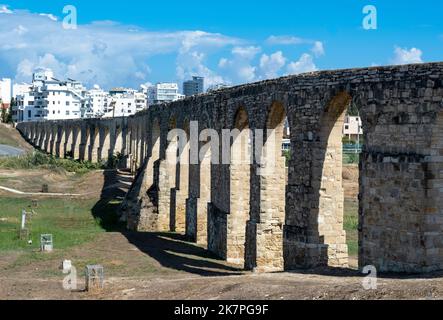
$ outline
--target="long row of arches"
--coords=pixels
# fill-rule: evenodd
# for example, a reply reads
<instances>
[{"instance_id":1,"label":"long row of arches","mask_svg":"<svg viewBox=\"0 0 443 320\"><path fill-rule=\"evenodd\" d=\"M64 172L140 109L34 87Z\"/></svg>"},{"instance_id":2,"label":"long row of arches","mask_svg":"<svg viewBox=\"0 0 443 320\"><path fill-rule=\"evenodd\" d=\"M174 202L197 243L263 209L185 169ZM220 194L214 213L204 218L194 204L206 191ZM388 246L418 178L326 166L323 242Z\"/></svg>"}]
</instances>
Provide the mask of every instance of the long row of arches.
<instances>
[{"instance_id":1,"label":"long row of arches","mask_svg":"<svg viewBox=\"0 0 443 320\"><path fill-rule=\"evenodd\" d=\"M190 163L189 119L183 120L181 128L187 135L182 139L176 137L162 143L161 120L157 119L153 121L146 168L144 190L155 190L158 207L158 212L149 212L155 215L156 224L152 224L153 219L143 219L152 223L140 229L148 231L173 231L184 234L191 240L205 246L214 253L230 262L261 271L276 271L284 269L284 228L287 205L287 171L285 158L282 154L282 143L287 112L283 103L274 102L270 107L261 131L261 139L258 130L251 130L249 115L246 108L239 106L234 115L230 140L230 164L223 164L223 143L210 143L217 137L201 136L198 145L200 158L198 164ZM337 265L346 265L347 261L346 237L343 229L343 192L340 179L336 179L336 201L341 199L342 203L326 215L324 221L329 225L333 222L342 226L326 230L318 229L323 239L318 236L316 244L320 243L334 251ZM178 127L176 117L170 116L167 128L169 132ZM224 192L228 203L222 209L217 203ZM340 157L341 151L331 143L335 156ZM163 156L160 149L163 144L165 150ZM341 256L336 254L336 250L342 250ZM338 159L334 159L334 166L338 164ZM341 171L335 171L334 174L341 175ZM218 130L218 139L223 134ZM218 152L214 152L213 147L218 148ZM321 195L328 199L329 195ZM344 119L334 119L339 122ZM336 169L341 169L341 163Z\"/></svg>"},{"instance_id":2,"label":"long row of arches","mask_svg":"<svg viewBox=\"0 0 443 320\"><path fill-rule=\"evenodd\" d=\"M363 126L363 148L359 165L358 246L359 266L374 265L380 271L396 271L419 272L443 269L442 194L441 182L442 92L442 64L437 64L354 70L330 71L274 80L232 88L163 105L152 106L148 111L126 118L44 122L20 124L18 128L31 142L50 153L82 160L99 161L121 150L125 158L124 165L139 176L132 190L133 197L127 197L129 211L125 213L131 226L140 231L175 231L204 246L219 257L252 269L266 271L323 266L347 266L348 250L344 228L344 213L342 129L346 111L352 101L359 109ZM283 125L287 117L290 129L291 155L287 169L280 151ZM223 129L228 129L228 157L224 158ZM181 128L184 134L168 139L168 132ZM195 134L192 124L198 121L197 143L191 139ZM196 164L192 151L196 147L200 156ZM257 129L263 129L262 140L256 134Z\"/></svg>"}]
</instances>

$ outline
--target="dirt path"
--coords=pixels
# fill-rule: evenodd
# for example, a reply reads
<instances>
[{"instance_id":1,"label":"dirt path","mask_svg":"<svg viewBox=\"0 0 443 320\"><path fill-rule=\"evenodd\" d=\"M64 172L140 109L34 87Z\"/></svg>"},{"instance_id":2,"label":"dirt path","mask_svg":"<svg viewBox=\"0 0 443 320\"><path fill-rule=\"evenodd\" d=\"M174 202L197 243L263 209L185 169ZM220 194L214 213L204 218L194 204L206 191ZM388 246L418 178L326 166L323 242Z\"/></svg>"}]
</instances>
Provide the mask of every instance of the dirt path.
<instances>
[{"instance_id":1,"label":"dirt path","mask_svg":"<svg viewBox=\"0 0 443 320\"><path fill-rule=\"evenodd\" d=\"M243 271L209 255L204 249L182 241L180 236L173 234L133 234L109 233L102 236L94 242L63 252L55 252L40 259L26 262L15 253L3 254L0 260L0 299L168 299L195 299L199 300L214 299L274 299L405 299L443 299L443 279L441 273L430 274L427 278L415 276L404 276L397 278L390 276L379 277L377 290L365 290L362 285L363 275L352 269L317 269L309 272L299 271L270 274L257 274ZM105 269L105 290L96 296L83 292L84 284L82 270L87 263L102 263ZM72 292L63 290L62 283L64 276L58 266L63 259L71 259L78 270L78 291Z\"/></svg>"}]
</instances>

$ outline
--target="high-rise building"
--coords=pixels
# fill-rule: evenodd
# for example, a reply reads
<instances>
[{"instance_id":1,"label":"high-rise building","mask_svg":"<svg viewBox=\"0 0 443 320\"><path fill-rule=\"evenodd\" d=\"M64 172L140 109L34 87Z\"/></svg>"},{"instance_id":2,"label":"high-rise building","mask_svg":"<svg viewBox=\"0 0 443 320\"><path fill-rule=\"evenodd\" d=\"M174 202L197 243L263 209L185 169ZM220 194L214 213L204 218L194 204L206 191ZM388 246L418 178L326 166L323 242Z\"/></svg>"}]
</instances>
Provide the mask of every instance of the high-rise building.
<instances>
[{"instance_id":1,"label":"high-rise building","mask_svg":"<svg viewBox=\"0 0 443 320\"><path fill-rule=\"evenodd\" d=\"M186 81L183 84L183 92L186 97L187 97L203 93L204 91L204 77L200 77L194 76L192 80Z\"/></svg>"}]
</instances>

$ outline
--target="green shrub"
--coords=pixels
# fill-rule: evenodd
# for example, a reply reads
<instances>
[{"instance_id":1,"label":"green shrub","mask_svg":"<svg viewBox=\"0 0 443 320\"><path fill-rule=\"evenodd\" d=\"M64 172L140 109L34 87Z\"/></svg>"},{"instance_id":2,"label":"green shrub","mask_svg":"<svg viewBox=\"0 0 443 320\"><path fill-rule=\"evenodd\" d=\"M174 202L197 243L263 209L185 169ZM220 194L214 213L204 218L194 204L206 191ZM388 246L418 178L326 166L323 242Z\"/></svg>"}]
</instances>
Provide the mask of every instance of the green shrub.
<instances>
[{"instance_id":1,"label":"green shrub","mask_svg":"<svg viewBox=\"0 0 443 320\"><path fill-rule=\"evenodd\" d=\"M104 169L106 167L102 164L97 164L86 161L75 161L71 159L61 159L51 156L39 151L35 151L35 152L24 155L25 156L6 158L0 159L0 168L13 169L35 169L42 168L40 169L59 170L61 169L69 172L73 172L81 174L94 170Z\"/></svg>"},{"instance_id":2,"label":"green shrub","mask_svg":"<svg viewBox=\"0 0 443 320\"><path fill-rule=\"evenodd\" d=\"M283 153L283 155L286 159L286 167L289 167L289 163L291 158L291 155L290 150L284 150Z\"/></svg>"},{"instance_id":3,"label":"green shrub","mask_svg":"<svg viewBox=\"0 0 443 320\"><path fill-rule=\"evenodd\" d=\"M359 164L360 156L360 155L356 153L352 153L350 154L344 154L343 157L343 163L346 164Z\"/></svg>"}]
</instances>

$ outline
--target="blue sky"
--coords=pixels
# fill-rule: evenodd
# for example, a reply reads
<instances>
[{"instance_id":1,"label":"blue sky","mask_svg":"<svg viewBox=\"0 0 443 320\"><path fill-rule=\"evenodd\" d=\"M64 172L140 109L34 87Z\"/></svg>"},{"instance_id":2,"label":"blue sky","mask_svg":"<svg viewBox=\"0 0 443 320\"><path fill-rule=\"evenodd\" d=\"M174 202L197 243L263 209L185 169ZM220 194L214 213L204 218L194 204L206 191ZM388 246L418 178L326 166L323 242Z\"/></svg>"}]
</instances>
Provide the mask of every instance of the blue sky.
<instances>
[{"instance_id":1,"label":"blue sky","mask_svg":"<svg viewBox=\"0 0 443 320\"><path fill-rule=\"evenodd\" d=\"M116 86L138 87L141 83L165 81L181 81L197 74L206 76L208 85L223 82L234 84L317 70L408 63L438 61L443 60L443 2L438 0L380 1L363 0L319 1L234 1L230 0L218 1L105 1L15 0L0 4L0 77L10 77L18 81L29 81L32 70L38 67L51 67L59 78L70 77L84 81L89 86L98 84L105 88ZM374 5L377 9L378 30L366 30L361 26L365 15L361 11L365 5ZM75 31L62 28L63 7L68 4L76 7L78 27Z\"/></svg>"}]
</instances>

